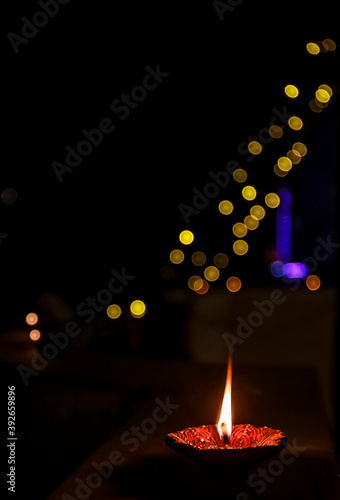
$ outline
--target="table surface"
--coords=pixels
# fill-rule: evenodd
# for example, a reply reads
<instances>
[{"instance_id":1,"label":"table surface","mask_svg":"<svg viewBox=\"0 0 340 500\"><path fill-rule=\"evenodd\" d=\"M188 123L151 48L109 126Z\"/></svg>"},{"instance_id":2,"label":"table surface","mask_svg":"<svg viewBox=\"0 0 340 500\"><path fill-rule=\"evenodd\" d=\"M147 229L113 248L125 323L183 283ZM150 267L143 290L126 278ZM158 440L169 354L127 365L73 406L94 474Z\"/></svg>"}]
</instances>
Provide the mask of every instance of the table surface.
<instances>
[{"instance_id":1,"label":"table surface","mask_svg":"<svg viewBox=\"0 0 340 500\"><path fill-rule=\"evenodd\" d=\"M49 496L48 500L68 500L81 497L96 500L120 499L173 498L179 494L192 497L246 500L257 498L291 500L340 499L340 468L334 453L331 436L315 370L304 367L255 367L233 365L233 401L234 423L250 423L256 426L265 426L281 429L285 434L291 447L286 450L283 460L278 457L268 459L251 469L243 467L218 469L198 464L181 454L165 446L165 437L167 433L193 426L216 422L225 384L226 366L193 364L183 361L128 360L116 360L114 371L133 389L147 388L151 395L148 402L137 410L131 419L119 429L64 482ZM105 479L98 475L94 463L98 464L111 460L114 464ZM159 401L172 404L167 411L154 409L159 405Z\"/></svg>"}]
</instances>

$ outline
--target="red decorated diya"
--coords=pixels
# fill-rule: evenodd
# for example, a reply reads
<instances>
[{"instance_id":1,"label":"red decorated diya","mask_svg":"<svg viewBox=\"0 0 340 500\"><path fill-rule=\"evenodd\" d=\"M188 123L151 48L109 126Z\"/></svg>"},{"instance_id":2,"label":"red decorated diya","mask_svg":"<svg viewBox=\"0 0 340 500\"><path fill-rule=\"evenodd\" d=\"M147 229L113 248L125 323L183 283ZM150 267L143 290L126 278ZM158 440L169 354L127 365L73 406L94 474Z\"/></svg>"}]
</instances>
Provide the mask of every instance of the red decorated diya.
<instances>
[{"instance_id":1,"label":"red decorated diya","mask_svg":"<svg viewBox=\"0 0 340 500\"><path fill-rule=\"evenodd\" d=\"M225 391L219 418L218 424L204 425L197 427L190 427L183 430L171 433L166 436L166 444L170 447L189 456L191 458L200 462L222 464L231 464L236 462L257 459L262 459L272 455L279 453L286 444L287 440L282 431L265 427L255 427L249 424L236 425L232 425L231 398L232 370L231 356L229 359L227 377Z\"/></svg>"}]
</instances>

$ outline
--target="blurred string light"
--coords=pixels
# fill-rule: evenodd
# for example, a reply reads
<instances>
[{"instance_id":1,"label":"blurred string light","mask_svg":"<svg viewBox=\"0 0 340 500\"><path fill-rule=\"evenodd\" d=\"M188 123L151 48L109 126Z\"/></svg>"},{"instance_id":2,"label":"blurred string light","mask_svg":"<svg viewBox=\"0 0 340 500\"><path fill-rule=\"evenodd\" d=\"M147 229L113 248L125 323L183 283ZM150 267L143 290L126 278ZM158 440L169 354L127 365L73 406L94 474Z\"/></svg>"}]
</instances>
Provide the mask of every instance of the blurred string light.
<instances>
[{"instance_id":1,"label":"blurred string light","mask_svg":"<svg viewBox=\"0 0 340 500\"><path fill-rule=\"evenodd\" d=\"M247 178L247 174L245 170L240 168L237 168L233 173L233 177L236 182L241 183L245 182Z\"/></svg>"},{"instance_id":2,"label":"blurred string light","mask_svg":"<svg viewBox=\"0 0 340 500\"><path fill-rule=\"evenodd\" d=\"M194 236L192 232L188 230L184 230L180 233L179 238L180 242L185 245L188 245L192 243L194 239Z\"/></svg>"},{"instance_id":3,"label":"blurred string light","mask_svg":"<svg viewBox=\"0 0 340 500\"><path fill-rule=\"evenodd\" d=\"M309 53L313 55L318 55L316 54L320 53L320 48L316 43L310 42L308 44L307 42L306 48Z\"/></svg>"},{"instance_id":4,"label":"blurred string light","mask_svg":"<svg viewBox=\"0 0 340 500\"><path fill-rule=\"evenodd\" d=\"M318 101L322 103L326 103L329 101L330 97L330 96L326 89L320 88L315 92L315 96Z\"/></svg>"},{"instance_id":5,"label":"blurred string light","mask_svg":"<svg viewBox=\"0 0 340 500\"><path fill-rule=\"evenodd\" d=\"M290 260L291 246L291 196L289 188L281 188L278 192L280 200L280 204L277 209L276 216L276 259L285 263Z\"/></svg>"},{"instance_id":6,"label":"blurred string light","mask_svg":"<svg viewBox=\"0 0 340 500\"><path fill-rule=\"evenodd\" d=\"M259 226L259 222L257 218L256 218L251 215L245 216L244 223L249 230L254 230Z\"/></svg>"},{"instance_id":7,"label":"blurred string light","mask_svg":"<svg viewBox=\"0 0 340 500\"><path fill-rule=\"evenodd\" d=\"M297 87L291 84L290 84L286 86L284 90L286 95L290 98L295 98L299 95L299 91Z\"/></svg>"},{"instance_id":8,"label":"blurred string light","mask_svg":"<svg viewBox=\"0 0 340 500\"><path fill-rule=\"evenodd\" d=\"M249 152L253 154L253 155L257 155L261 153L262 149L262 145L257 141L252 141L248 144L248 148Z\"/></svg>"},{"instance_id":9,"label":"blurred string light","mask_svg":"<svg viewBox=\"0 0 340 500\"><path fill-rule=\"evenodd\" d=\"M226 285L227 289L231 292L236 292L240 290L242 285L241 280L237 277L234 276L227 279Z\"/></svg>"},{"instance_id":10,"label":"blurred string light","mask_svg":"<svg viewBox=\"0 0 340 500\"><path fill-rule=\"evenodd\" d=\"M273 209L278 207L280 203L280 197L275 193L268 193L265 197L265 202L268 207Z\"/></svg>"},{"instance_id":11,"label":"blurred string light","mask_svg":"<svg viewBox=\"0 0 340 500\"><path fill-rule=\"evenodd\" d=\"M297 142L293 144L292 149L293 150L295 154L299 155L301 157L305 156L307 152L307 148L304 144L300 142Z\"/></svg>"},{"instance_id":12,"label":"blurred string light","mask_svg":"<svg viewBox=\"0 0 340 500\"><path fill-rule=\"evenodd\" d=\"M25 319L26 323L26 324L31 326L36 324L38 321L38 317L36 313L35 313L32 312L27 314Z\"/></svg>"},{"instance_id":13,"label":"blurred string light","mask_svg":"<svg viewBox=\"0 0 340 500\"><path fill-rule=\"evenodd\" d=\"M299 130L303 127L303 123L301 119L300 118L296 116L293 116L288 119L288 124L291 129L295 130Z\"/></svg>"},{"instance_id":14,"label":"blurred string light","mask_svg":"<svg viewBox=\"0 0 340 500\"><path fill-rule=\"evenodd\" d=\"M283 134L283 131L281 127L277 125L273 125L269 127L269 135L274 138L277 139L281 138Z\"/></svg>"},{"instance_id":15,"label":"blurred string light","mask_svg":"<svg viewBox=\"0 0 340 500\"><path fill-rule=\"evenodd\" d=\"M32 329L29 334L29 338L33 341L38 341L41 337L41 332L39 330L35 329Z\"/></svg>"},{"instance_id":16,"label":"blurred string light","mask_svg":"<svg viewBox=\"0 0 340 500\"><path fill-rule=\"evenodd\" d=\"M291 151L288 151L286 156L287 156L292 163L294 165L298 164L301 160L301 157L299 153L298 155L298 152L293 150L289 150Z\"/></svg>"},{"instance_id":17,"label":"blurred string light","mask_svg":"<svg viewBox=\"0 0 340 500\"><path fill-rule=\"evenodd\" d=\"M175 249L171 251L169 257L171 262L175 264L179 264L183 262L184 258L184 254L181 250L177 249Z\"/></svg>"},{"instance_id":18,"label":"blurred string light","mask_svg":"<svg viewBox=\"0 0 340 500\"><path fill-rule=\"evenodd\" d=\"M213 260L216 267L220 268L224 268L228 265L229 261L229 257L224 253L219 253L215 255Z\"/></svg>"},{"instance_id":19,"label":"blurred string light","mask_svg":"<svg viewBox=\"0 0 340 500\"><path fill-rule=\"evenodd\" d=\"M112 319L116 319L120 317L121 315L121 309L119 305L115 304L110 304L112 305L109 305L106 312L108 317Z\"/></svg>"},{"instance_id":20,"label":"blurred string light","mask_svg":"<svg viewBox=\"0 0 340 500\"><path fill-rule=\"evenodd\" d=\"M233 205L230 201L226 200L224 200L220 202L218 208L221 214L222 213L224 215L229 215L233 210Z\"/></svg>"},{"instance_id":21,"label":"blurred string light","mask_svg":"<svg viewBox=\"0 0 340 500\"><path fill-rule=\"evenodd\" d=\"M318 276L314 275L311 275L307 277L306 281L306 285L309 290L314 291L315 291L320 288L321 284L320 278Z\"/></svg>"},{"instance_id":22,"label":"blurred string light","mask_svg":"<svg viewBox=\"0 0 340 500\"><path fill-rule=\"evenodd\" d=\"M202 286L199 289L195 290L197 294L202 295L208 292L209 288L209 283L205 280L203 278L202 282Z\"/></svg>"},{"instance_id":23,"label":"blurred string light","mask_svg":"<svg viewBox=\"0 0 340 500\"><path fill-rule=\"evenodd\" d=\"M262 220L263 219L265 215L265 211L263 207L259 205L255 205L250 209L250 213L255 219L260 220Z\"/></svg>"},{"instance_id":24,"label":"blurred string light","mask_svg":"<svg viewBox=\"0 0 340 500\"><path fill-rule=\"evenodd\" d=\"M218 268L214 266L208 266L204 271L204 275L207 281L215 281L219 278L220 274L220 272Z\"/></svg>"},{"instance_id":25,"label":"blurred string light","mask_svg":"<svg viewBox=\"0 0 340 500\"><path fill-rule=\"evenodd\" d=\"M191 258L192 262L195 266L201 266L205 264L206 260L206 256L203 252L199 251L197 251L193 253Z\"/></svg>"},{"instance_id":26,"label":"blurred string light","mask_svg":"<svg viewBox=\"0 0 340 500\"><path fill-rule=\"evenodd\" d=\"M233 228L232 229L234 235L239 238L245 236L247 233L247 226L244 224L239 222L239 223L234 224Z\"/></svg>"},{"instance_id":27,"label":"blurred string light","mask_svg":"<svg viewBox=\"0 0 340 500\"><path fill-rule=\"evenodd\" d=\"M277 164L280 170L287 172L292 168L292 162L288 157L284 156L278 159Z\"/></svg>"},{"instance_id":28,"label":"blurred string light","mask_svg":"<svg viewBox=\"0 0 340 500\"><path fill-rule=\"evenodd\" d=\"M240 255L241 256L247 253L249 247L248 246L247 242L241 239L237 240L236 240L233 245L233 251L234 251L236 255Z\"/></svg>"},{"instance_id":29,"label":"blurred string light","mask_svg":"<svg viewBox=\"0 0 340 500\"><path fill-rule=\"evenodd\" d=\"M247 186L245 186L242 190L242 195L246 200L250 201L254 199L255 199L257 193L254 187L249 185Z\"/></svg>"},{"instance_id":30,"label":"blurred string light","mask_svg":"<svg viewBox=\"0 0 340 500\"><path fill-rule=\"evenodd\" d=\"M134 300L130 305L130 311L131 315L135 318L141 318L145 315L146 307L144 302L140 300Z\"/></svg>"}]
</instances>

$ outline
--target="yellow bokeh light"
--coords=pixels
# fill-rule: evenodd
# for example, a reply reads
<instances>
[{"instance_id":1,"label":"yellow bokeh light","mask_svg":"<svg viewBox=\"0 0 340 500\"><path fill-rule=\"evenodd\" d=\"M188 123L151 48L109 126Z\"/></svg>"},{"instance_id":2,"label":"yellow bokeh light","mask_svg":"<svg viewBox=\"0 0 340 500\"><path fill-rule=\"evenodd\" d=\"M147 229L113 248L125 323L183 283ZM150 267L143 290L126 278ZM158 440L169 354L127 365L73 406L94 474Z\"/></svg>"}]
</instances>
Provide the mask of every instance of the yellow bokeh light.
<instances>
[{"instance_id":1,"label":"yellow bokeh light","mask_svg":"<svg viewBox=\"0 0 340 500\"><path fill-rule=\"evenodd\" d=\"M322 111L323 107L321 106L319 106L318 101L316 99L312 99L311 101L310 99L309 105L310 109L314 112L319 113Z\"/></svg>"},{"instance_id":2,"label":"yellow bokeh light","mask_svg":"<svg viewBox=\"0 0 340 500\"><path fill-rule=\"evenodd\" d=\"M255 188L249 185L247 186L245 186L242 190L242 195L246 200L251 201L251 200L255 199L257 193L256 192Z\"/></svg>"},{"instance_id":3,"label":"yellow bokeh light","mask_svg":"<svg viewBox=\"0 0 340 500\"><path fill-rule=\"evenodd\" d=\"M253 154L253 155L257 155L261 153L262 149L262 145L257 141L252 141L248 144L248 148L249 152Z\"/></svg>"},{"instance_id":4,"label":"yellow bokeh light","mask_svg":"<svg viewBox=\"0 0 340 500\"><path fill-rule=\"evenodd\" d=\"M248 245L246 241L239 239L241 240L236 240L233 245L233 248L234 252L238 255L243 255L247 253L248 249Z\"/></svg>"},{"instance_id":5,"label":"yellow bokeh light","mask_svg":"<svg viewBox=\"0 0 340 500\"><path fill-rule=\"evenodd\" d=\"M215 267L216 266L220 268L224 268L228 265L229 261L229 260L228 256L224 253L219 253L215 255L213 260L214 260Z\"/></svg>"},{"instance_id":6,"label":"yellow bokeh light","mask_svg":"<svg viewBox=\"0 0 340 500\"><path fill-rule=\"evenodd\" d=\"M175 264L179 264L183 262L184 258L184 254L181 250L177 249L173 249L175 250L172 250L169 256L171 262Z\"/></svg>"},{"instance_id":7,"label":"yellow bokeh light","mask_svg":"<svg viewBox=\"0 0 340 500\"><path fill-rule=\"evenodd\" d=\"M279 168L277 164L274 167L274 171L277 176L281 177L285 177L288 173L288 171L283 171Z\"/></svg>"},{"instance_id":8,"label":"yellow bokeh light","mask_svg":"<svg viewBox=\"0 0 340 500\"><path fill-rule=\"evenodd\" d=\"M214 266L208 266L204 271L204 275L207 280L210 281L215 281L219 278L220 272L218 268Z\"/></svg>"},{"instance_id":9,"label":"yellow bokeh light","mask_svg":"<svg viewBox=\"0 0 340 500\"><path fill-rule=\"evenodd\" d=\"M284 156L284 157L279 158L277 163L279 168L283 171L286 172L288 172L292 167L292 162L289 158Z\"/></svg>"},{"instance_id":10,"label":"yellow bokeh light","mask_svg":"<svg viewBox=\"0 0 340 500\"><path fill-rule=\"evenodd\" d=\"M247 233L247 228L245 224L239 222L234 225L232 229L233 233L236 237L242 237L246 235Z\"/></svg>"},{"instance_id":11,"label":"yellow bokeh light","mask_svg":"<svg viewBox=\"0 0 340 500\"><path fill-rule=\"evenodd\" d=\"M220 212L224 215L229 215L233 210L233 205L230 201L226 200L224 200L220 202L218 207Z\"/></svg>"},{"instance_id":12,"label":"yellow bokeh light","mask_svg":"<svg viewBox=\"0 0 340 500\"><path fill-rule=\"evenodd\" d=\"M306 45L307 52L308 51L310 54L314 55L318 54L320 52L320 48L319 47L316 43L311 42Z\"/></svg>"},{"instance_id":13,"label":"yellow bokeh light","mask_svg":"<svg viewBox=\"0 0 340 500\"><path fill-rule=\"evenodd\" d=\"M29 336L32 341L36 341L40 339L41 338L41 334L39 330L35 329L34 329L30 331Z\"/></svg>"},{"instance_id":14,"label":"yellow bokeh light","mask_svg":"<svg viewBox=\"0 0 340 500\"><path fill-rule=\"evenodd\" d=\"M254 205L250 210L250 215L259 220L261 220L264 218L265 214L265 210L262 206L258 205Z\"/></svg>"},{"instance_id":15,"label":"yellow bokeh light","mask_svg":"<svg viewBox=\"0 0 340 500\"><path fill-rule=\"evenodd\" d=\"M322 89L326 91L328 93L331 98L333 94L333 90L329 86L325 84L320 84L322 85L319 85L318 89Z\"/></svg>"},{"instance_id":16,"label":"yellow bokeh light","mask_svg":"<svg viewBox=\"0 0 340 500\"><path fill-rule=\"evenodd\" d=\"M265 197L265 202L268 207L273 209L278 207L280 203L280 199L278 195L275 193L268 193Z\"/></svg>"},{"instance_id":17,"label":"yellow bokeh light","mask_svg":"<svg viewBox=\"0 0 340 500\"><path fill-rule=\"evenodd\" d=\"M290 98L295 98L298 96L299 92L299 91L296 86L289 84L291 85L287 85L284 90L286 95Z\"/></svg>"},{"instance_id":18,"label":"yellow bokeh light","mask_svg":"<svg viewBox=\"0 0 340 500\"><path fill-rule=\"evenodd\" d=\"M306 155L307 151L307 147L302 143L301 142L297 142L293 144L292 148L294 152L302 157Z\"/></svg>"},{"instance_id":19,"label":"yellow bokeh light","mask_svg":"<svg viewBox=\"0 0 340 500\"><path fill-rule=\"evenodd\" d=\"M202 278L196 275L192 276L191 276L188 281L188 285L190 289L196 291L203 287L203 282Z\"/></svg>"},{"instance_id":20,"label":"yellow bokeh light","mask_svg":"<svg viewBox=\"0 0 340 500\"><path fill-rule=\"evenodd\" d=\"M130 305L130 311L132 316L136 318L140 318L144 316L146 308L145 304L143 301L139 300L134 300Z\"/></svg>"},{"instance_id":21,"label":"yellow bokeh light","mask_svg":"<svg viewBox=\"0 0 340 500\"><path fill-rule=\"evenodd\" d=\"M259 226L259 222L257 218L256 218L251 215L245 216L244 223L249 230L254 230Z\"/></svg>"},{"instance_id":22,"label":"yellow bokeh light","mask_svg":"<svg viewBox=\"0 0 340 500\"><path fill-rule=\"evenodd\" d=\"M241 280L237 277L234 276L229 278L228 279L226 283L227 289L231 292L235 292L239 291L242 285Z\"/></svg>"},{"instance_id":23,"label":"yellow bokeh light","mask_svg":"<svg viewBox=\"0 0 340 500\"><path fill-rule=\"evenodd\" d=\"M188 245L192 243L194 239L194 236L192 232L188 230L185 230L180 233L179 238L180 242L185 245Z\"/></svg>"},{"instance_id":24,"label":"yellow bokeh light","mask_svg":"<svg viewBox=\"0 0 340 500\"><path fill-rule=\"evenodd\" d=\"M295 151L291 150L287 152L287 156L293 164L298 164L301 160L301 156Z\"/></svg>"},{"instance_id":25,"label":"yellow bokeh light","mask_svg":"<svg viewBox=\"0 0 340 500\"><path fill-rule=\"evenodd\" d=\"M297 116L293 116L289 118L288 123L289 127L294 130L299 130L302 128L303 124L302 120L298 117Z\"/></svg>"},{"instance_id":26,"label":"yellow bokeh light","mask_svg":"<svg viewBox=\"0 0 340 500\"><path fill-rule=\"evenodd\" d=\"M336 50L336 43L331 39L324 39L322 43L323 43L323 45L327 50L332 51Z\"/></svg>"},{"instance_id":27,"label":"yellow bokeh light","mask_svg":"<svg viewBox=\"0 0 340 500\"><path fill-rule=\"evenodd\" d=\"M107 309L107 316L112 319L117 319L121 314L121 309L119 305L115 304L111 304Z\"/></svg>"},{"instance_id":28,"label":"yellow bokeh light","mask_svg":"<svg viewBox=\"0 0 340 500\"><path fill-rule=\"evenodd\" d=\"M321 284L321 282L318 276L314 275L311 275L307 277L306 281L306 285L309 290L314 291L315 291L320 288Z\"/></svg>"},{"instance_id":29,"label":"yellow bokeh light","mask_svg":"<svg viewBox=\"0 0 340 500\"><path fill-rule=\"evenodd\" d=\"M269 132L270 136L277 139L282 137L283 133L283 131L281 127L277 125L273 125L269 127Z\"/></svg>"},{"instance_id":30,"label":"yellow bokeh light","mask_svg":"<svg viewBox=\"0 0 340 500\"><path fill-rule=\"evenodd\" d=\"M29 325L35 325L38 321L38 317L36 313L32 313L32 312L27 314L25 320L28 326Z\"/></svg>"},{"instance_id":31,"label":"yellow bokeh light","mask_svg":"<svg viewBox=\"0 0 340 500\"><path fill-rule=\"evenodd\" d=\"M326 103L328 102L330 98L330 94L325 89L321 88L320 88L315 92L315 96L318 101L322 103Z\"/></svg>"},{"instance_id":32,"label":"yellow bokeh light","mask_svg":"<svg viewBox=\"0 0 340 500\"><path fill-rule=\"evenodd\" d=\"M206 260L206 256L203 252L199 251L197 251L193 253L191 258L192 262L195 266L201 266L205 264Z\"/></svg>"},{"instance_id":33,"label":"yellow bokeh light","mask_svg":"<svg viewBox=\"0 0 340 500\"><path fill-rule=\"evenodd\" d=\"M236 182L240 183L245 182L247 178L247 174L246 171L240 168L238 169L236 169L233 173L233 177Z\"/></svg>"}]
</instances>

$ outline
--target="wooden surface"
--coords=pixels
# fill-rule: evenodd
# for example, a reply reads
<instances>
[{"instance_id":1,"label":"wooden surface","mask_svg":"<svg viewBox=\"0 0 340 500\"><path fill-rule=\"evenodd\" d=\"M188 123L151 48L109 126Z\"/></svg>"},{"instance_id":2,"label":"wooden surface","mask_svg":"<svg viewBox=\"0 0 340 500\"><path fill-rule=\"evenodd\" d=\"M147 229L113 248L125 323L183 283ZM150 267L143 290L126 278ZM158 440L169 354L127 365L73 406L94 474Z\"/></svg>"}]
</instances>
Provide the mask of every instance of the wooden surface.
<instances>
[{"instance_id":1,"label":"wooden surface","mask_svg":"<svg viewBox=\"0 0 340 500\"><path fill-rule=\"evenodd\" d=\"M226 367L218 365L201 365L184 362L135 360L133 372L123 360L113 370L124 378L130 388L146 388L153 392L147 404L140 408L126 424L116 432L92 455L50 496L47 500L68 500L76 498L88 498L92 500L166 498L175 498L179 495L185 495L191 498L216 498L246 500L255 498L291 500L340 499L340 468L336 460L315 370L306 368L264 367L234 366L233 400L234 408L234 423L250 423L256 426L265 425L283 430L287 436L289 445L283 458L269 459L253 469L219 470L195 464L186 457L166 447L165 434L188 427L216 422L225 382ZM96 473L95 463L109 462L110 458L115 464L104 479ZM167 415L163 410L155 410L160 402L171 402ZM131 436L137 427L147 430L136 436ZM87 489L80 489L78 484L88 484ZM154 422L155 417L165 421Z\"/></svg>"}]
</instances>

